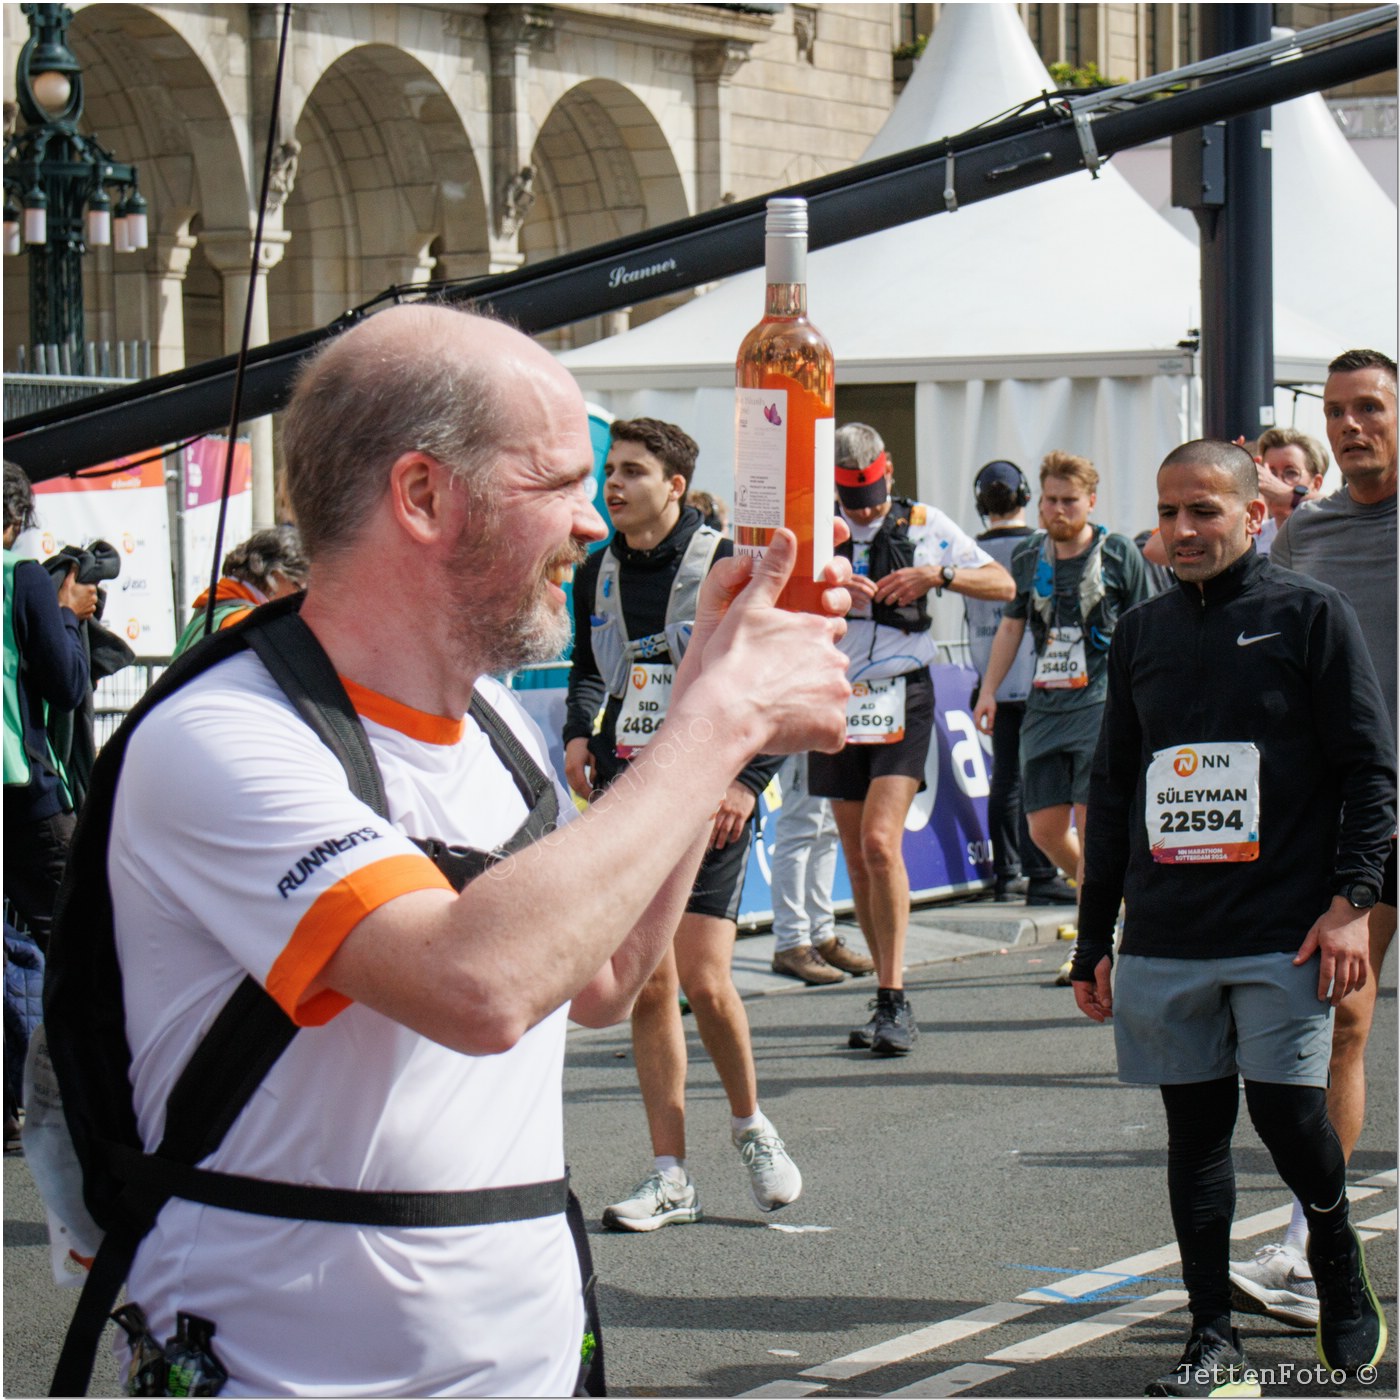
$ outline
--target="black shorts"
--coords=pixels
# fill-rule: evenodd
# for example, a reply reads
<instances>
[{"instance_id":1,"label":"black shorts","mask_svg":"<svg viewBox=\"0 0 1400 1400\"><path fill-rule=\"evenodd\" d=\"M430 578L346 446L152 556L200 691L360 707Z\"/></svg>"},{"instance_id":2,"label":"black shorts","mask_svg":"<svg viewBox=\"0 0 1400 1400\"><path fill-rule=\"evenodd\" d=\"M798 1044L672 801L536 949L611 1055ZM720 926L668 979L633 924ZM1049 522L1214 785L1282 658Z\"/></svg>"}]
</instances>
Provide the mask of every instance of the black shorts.
<instances>
[{"instance_id":1,"label":"black shorts","mask_svg":"<svg viewBox=\"0 0 1400 1400\"><path fill-rule=\"evenodd\" d=\"M1397 903L1397 841L1392 838L1386 863L1384 867L1379 902L1395 908Z\"/></svg>"},{"instance_id":2,"label":"black shorts","mask_svg":"<svg viewBox=\"0 0 1400 1400\"><path fill-rule=\"evenodd\" d=\"M728 845L718 850L708 850L701 864L686 907L686 912L733 921L737 920L743 890L753 826L752 819L746 821L739 837Z\"/></svg>"},{"instance_id":3,"label":"black shorts","mask_svg":"<svg viewBox=\"0 0 1400 1400\"><path fill-rule=\"evenodd\" d=\"M890 744L848 744L836 754L811 753L809 757L809 790L812 796L841 800L863 801L873 779L885 776L902 776L919 779L919 791L925 787L924 775L934 724L934 688L931 673L925 668L905 675L905 735L899 742Z\"/></svg>"}]
</instances>

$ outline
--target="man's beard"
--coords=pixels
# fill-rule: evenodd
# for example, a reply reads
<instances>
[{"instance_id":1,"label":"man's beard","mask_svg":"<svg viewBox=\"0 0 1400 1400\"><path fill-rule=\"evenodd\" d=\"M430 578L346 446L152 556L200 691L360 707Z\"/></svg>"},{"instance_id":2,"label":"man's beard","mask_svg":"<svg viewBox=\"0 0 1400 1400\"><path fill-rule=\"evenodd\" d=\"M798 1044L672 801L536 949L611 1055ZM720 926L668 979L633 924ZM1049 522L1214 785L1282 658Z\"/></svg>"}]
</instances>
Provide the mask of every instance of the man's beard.
<instances>
[{"instance_id":1,"label":"man's beard","mask_svg":"<svg viewBox=\"0 0 1400 1400\"><path fill-rule=\"evenodd\" d=\"M1067 542L1076 538L1082 530L1082 524L1075 524L1068 521L1056 520L1048 523L1046 529L1052 539L1059 542Z\"/></svg>"},{"instance_id":2,"label":"man's beard","mask_svg":"<svg viewBox=\"0 0 1400 1400\"><path fill-rule=\"evenodd\" d=\"M450 560L446 593L456 617L452 634L462 647L464 661L475 669L488 674L500 674L526 666L557 659L572 639L568 610L556 606L550 598L545 574L582 563L587 557L587 547L571 540L558 554L546 562L533 588L523 596L495 582L515 572L505 566L508 550L491 522L476 539L463 539Z\"/></svg>"}]
</instances>

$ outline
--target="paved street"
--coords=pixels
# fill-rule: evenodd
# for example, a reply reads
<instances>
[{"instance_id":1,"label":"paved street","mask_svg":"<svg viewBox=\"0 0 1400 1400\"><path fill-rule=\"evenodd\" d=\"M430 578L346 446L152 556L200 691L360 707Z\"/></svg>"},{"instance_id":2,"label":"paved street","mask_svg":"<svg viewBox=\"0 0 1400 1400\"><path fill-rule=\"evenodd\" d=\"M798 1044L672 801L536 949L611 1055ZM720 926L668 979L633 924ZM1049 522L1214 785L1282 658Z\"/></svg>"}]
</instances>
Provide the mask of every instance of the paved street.
<instances>
[{"instance_id":1,"label":"paved street","mask_svg":"<svg viewBox=\"0 0 1400 1400\"><path fill-rule=\"evenodd\" d=\"M911 939L911 996L924 1035L908 1060L885 1062L845 1048L845 1030L865 1020L870 979L810 990L767 973L771 937L742 939L736 964L753 1025L762 1103L805 1173L804 1199L772 1218L758 1215L728 1136L724 1097L692 1031L689 1157L707 1216L699 1225L621 1236L595 1228L604 1205L628 1192L650 1166L626 1029L572 1034L568 1074L568 1137L574 1180L594 1229L612 1393L629 1395L1130 1396L1175 1361L1186 1328L1165 1190L1164 1126L1156 1094L1116 1083L1110 1035L1075 1014L1070 991L1050 985L1066 945L1053 942L1055 914L1020 921L1020 911L982 904L923 911ZM20 1157L5 1161L5 1395L43 1394L70 1295L51 1287L40 1214ZM1367 1262L1393 1321L1396 1290L1396 999L1393 967L1384 985L1370 1059L1374 1095L1367 1133L1350 1171L1357 1220L1375 1232ZM1242 1110L1237 1138L1239 1255L1278 1235L1288 1200ZM1265 1395L1341 1394L1315 1377L1311 1339L1259 1318L1239 1318L1254 1363L1273 1370ZM1393 1347L1372 1389L1396 1393ZM113 1394L114 1371L107 1362L94 1394Z\"/></svg>"}]
</instances>

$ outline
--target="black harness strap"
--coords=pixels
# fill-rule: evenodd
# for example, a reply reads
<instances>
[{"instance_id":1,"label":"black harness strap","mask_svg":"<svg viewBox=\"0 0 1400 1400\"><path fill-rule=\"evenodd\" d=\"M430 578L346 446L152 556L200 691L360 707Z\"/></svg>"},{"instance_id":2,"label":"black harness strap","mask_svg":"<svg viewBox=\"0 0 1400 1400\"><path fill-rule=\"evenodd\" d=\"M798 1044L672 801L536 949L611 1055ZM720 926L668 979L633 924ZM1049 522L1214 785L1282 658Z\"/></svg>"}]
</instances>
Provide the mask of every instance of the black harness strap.
<instances>
[{"instance_id":1,"label":"black harness strap","mask_svg":"<svg viewBox=\"0 0 1400 1400\"><path fill-rule=\"evenodd\" d=\"M192 1165L214 1152L248 1101L296 1034L298 1027L258 982L249 976L239 984L188 1061L167 1102L165 1133L156 1154L110 1140L99 1144L106 1166L122 1182L123 1222L106 1233L83 1289L55 1371L51 1395L85 1394L101 1332L142 1240L171 1197L253 1214L379 1228L474 1226L566 1214L579 1258L590 1335L595 1341L590 1363L580 1370L580 1385L591 1395L605 1394L595 1280L581 1213L566 1177L548 1181L459 1192L379 1192L305 1186L201 1169ZM219 635L218 660L245 645L256 653L309 728L337 755L354 794L384 818L388 815L381 774L363 727L329 658L298 614L299 599L258 609L246 623ZM509 841L492 853L449 845L432 838L416 841L457 891L492 864L550 831L559 813L554 785L490 706L475 694L469 708L524 798L529 815ZM187 653L191 663L170 668L158 691L133 711L135 723L162 698L204 669L217 650L212 637ZM123 751L133 723L123 727L119 751Z\"/></svg>"}]
</instances>

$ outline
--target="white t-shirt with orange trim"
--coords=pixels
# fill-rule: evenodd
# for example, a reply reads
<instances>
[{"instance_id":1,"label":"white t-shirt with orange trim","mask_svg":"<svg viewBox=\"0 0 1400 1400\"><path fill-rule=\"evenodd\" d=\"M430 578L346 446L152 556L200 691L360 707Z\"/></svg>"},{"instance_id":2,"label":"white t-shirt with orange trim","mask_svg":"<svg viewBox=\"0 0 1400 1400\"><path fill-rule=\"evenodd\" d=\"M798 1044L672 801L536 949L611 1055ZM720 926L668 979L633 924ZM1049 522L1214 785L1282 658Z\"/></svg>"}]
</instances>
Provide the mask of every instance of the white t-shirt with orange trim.
<instances>
[{"instance_id":1,"label":"white t-shirt with orange trim","mask_svg":"<svg viewBox=\"0 0 1400 1400\"><path fill-rule=\"evenodd\" d=\"M265 1178L364 1190L462 1190L547 1180L563 1175L562 1073L567 1007L554 1012L503 1055L460 1055L330 991L302 1001L306 989L360 918L402 893L448 886L409 835L486 849L505 843L527 816L524 798L475 723L426 715L356 686L349 687L381 767L392 825L352 796L340 764L299 718L257 658L245 652L216 666L149 714L132 739L117 790L109 864L138 1122L148 1150L162 1138L165 1102L192 1050L246 972L258 977L302 1027L204 1167ZM212 1320L215 1350L231 1372L225 1395L570 1395L575 1384L583 1322L578 1264L563 1216L470 1228L381 1230L268 1218L171 1201L138 1253L127 1286L161 1339L173 1334L177 1309ZM480 690L546 771L550 762L542 734L501 685L483 680ZM556 777L561 823L576 812Z\"/></svg>"}]
</instances>

